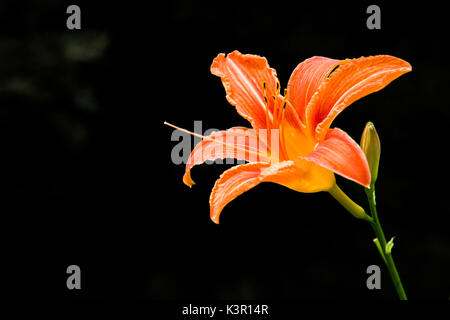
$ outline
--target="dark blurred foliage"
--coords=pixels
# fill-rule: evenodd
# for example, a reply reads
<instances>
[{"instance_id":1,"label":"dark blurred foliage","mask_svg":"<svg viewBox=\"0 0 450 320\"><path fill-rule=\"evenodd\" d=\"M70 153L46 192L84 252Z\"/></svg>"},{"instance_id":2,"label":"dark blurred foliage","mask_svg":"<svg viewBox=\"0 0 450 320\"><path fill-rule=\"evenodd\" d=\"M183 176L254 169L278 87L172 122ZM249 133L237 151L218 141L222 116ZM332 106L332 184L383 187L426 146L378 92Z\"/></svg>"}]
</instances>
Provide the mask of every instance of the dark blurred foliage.
<instances>
[{"instance_id":1,"label":"dark blurred foliage","mask_svg":"<svg viewBox=\"0 0 450 320\"><path fill-rule=\"evenodd\" d=\"M85 299L120 298L165 299L396 299L396 295L373 243L370 227L352 217L327 194L300 194L273 184L263 184L234 200L223 212L220 226L209 221L209 193L216 179L229 165L197 166L192 173L197 185L190 189L182 184L183 167L172 164L170 154L175 142L170 141L172 129L162 125L165 120L192 130L194 120L202 120L204 129L248 125L226 101L221 81L209 73L210 62L218 53L235 50L266 56L285 87L293 68L304 59L318 54L338 59L388 53L411 62L414 71L399 78L383 90L356 102L334 122L358 141L367 120L374 122L382 142L382 159L377 187L377 203L387 237L396 236L394 255L408 295L414 299L450 298L450 257L447 153L450 119L446 71L448 36L444 10L419 4L381 5L382 30L367 30L367 3L356 5L318 2L307 5L278 2L153 2L149 8L138 2L115 3L78 1L82 14L82 30L70 31L65 27L67 1L3 1L0 5L0 119L2 227L3 244L11 255L3 262L10 270L15 296L49 295ZM72 292L65 289L66 267L77 263L82 269L82 291ZM366 290L366 268L373 263L382 266L382 291ZM364 192L355 184L338 178L341 187L360 204L365 204Z\"/></svg>"}]
</instances>

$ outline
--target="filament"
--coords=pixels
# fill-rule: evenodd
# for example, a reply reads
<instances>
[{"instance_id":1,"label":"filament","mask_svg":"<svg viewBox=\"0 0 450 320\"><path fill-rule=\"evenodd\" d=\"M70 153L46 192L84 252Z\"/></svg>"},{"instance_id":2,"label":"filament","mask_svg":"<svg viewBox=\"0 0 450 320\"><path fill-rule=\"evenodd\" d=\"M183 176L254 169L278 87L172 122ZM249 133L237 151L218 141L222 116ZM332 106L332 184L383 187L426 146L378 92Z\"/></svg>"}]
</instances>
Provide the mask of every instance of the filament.
<instances>
[{"instance_id":1,"label":"filament","mask_svg":"<svg viewBox=\"0 0 450 320\"><path fill-rule=\"evenodd\" d=\"M175 129L194 136L202 139L205 140L217 142L223 145L233 149L242 151L250 154L250 153L255 155L259 157L257 158L258 160L260 156L264 156L264 155L257 151L253 151L249 149L239 147L239 146L235 145L231 145L218 139L201 135L197 133L181 128L165 121L164 120L164 124Z\"/></svg>"}]
</instances>

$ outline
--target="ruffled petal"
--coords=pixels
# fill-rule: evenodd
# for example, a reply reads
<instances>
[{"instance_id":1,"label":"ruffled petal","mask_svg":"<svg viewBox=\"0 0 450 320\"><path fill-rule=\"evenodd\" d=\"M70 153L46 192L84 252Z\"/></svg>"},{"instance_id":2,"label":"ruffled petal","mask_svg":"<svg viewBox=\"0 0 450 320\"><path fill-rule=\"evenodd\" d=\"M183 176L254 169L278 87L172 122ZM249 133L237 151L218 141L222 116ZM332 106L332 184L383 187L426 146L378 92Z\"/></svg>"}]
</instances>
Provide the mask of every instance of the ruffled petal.
<instances>
[{"instance_id":1,"label":"ruffled petal","mask_svg":"<svg viewBox=\"0 0 450 320\"><path fill-rule=\"evenodd\" d=\"M306 124L306 119L305 110L308 103L313 95L317 90L321 83L326 78L339 62L338 60L322 57L312 57L302 62L296 67L291 76L288 83L288 91L287 98L294 107L303 124Z\"/></svg>"},{"instance_id":2,"label":"ruffled petal","mask_svg":"<svg viewBox=\"0 0 450 320\"><path fill-rule=\"evenodd\" d=\"M261 182L260 175L262 170L269 167L270 165L266 163L249 163L232 167L223 173L216 182L212 190L209 201L210 205L210 216L213 222L218 224L220 214L224 207L238 196L259 184Z\"/></svg>"},{"instance_id":3,"label":"ruffled petal","mask_svg":"<svg viewBox=\"0 0 450 320\"><path fill-rule=\"evenodd\" d=\"M314 151L306 158L348 179L356 182L366 187L370 185L371 180L369 167L365 156L359 145L347 134L341 130L336 128L329 130L324 140L318 144Z\"/></svg>"},{"instance_id":4,"label":"ruffled petal","mask_svg":"<svg viewBox=\"0 0 450 320\"><path fill-rule=\"evenodd\" d=\"M195 184L191 177L190 172L193 166L197 165L209 160L230 158L252 162L268 162L267 148L264 142L258 138L254 130L243 127L234 127L224 131L218 131L214 132L205 139L198 143L190 155L187 162L183 182L190 187Z\"/></svg>"},{"instance_id":5,"label":"ruffled petal","mask_svg":"<svg viewBox=\"0 0 450 320\"><path fill-rule=\"evenodd\" d=\"M271 165L267 163L250 163L236 166L224 172L216 182L210 196L210 217L215 223L219 223L219 216L224 207L238 196L262 182L273 182L287 187L296 191L309 193L329 190L334 185L335 181L333 172L306 159L300 157L295 161L284 161Z\"/></svg>"},{"instance_id":6,"label":"ruffled petal","mask_svg":"<svg viewBox=\"0 0 450 320\"><path fill-rule=\"evenodd\" d=\"M407 72L411 71L411 66L408 62L392 56L384 55L364 57L356 59L344 61L330 76L323 81L316 93L308 104L306 111L307 121L311 124L317 139L320 141L324 138L332 122L337 115L348 106L355 101L371 93L381 90L393 80Z\"/></svg>"},{"instance_id":7,"label":"ruffled petal","mask_svg":"<svg viewBox=\"0 0 450 320\"><path fill-rule=\"evenodd\" d=\"M237 110L240 115L249 121L254 129L265 128L271 127L268 122L273 121L273 114L275 103L274 98L279 99L278 88L276 71L269 67L267 60L263 57L247 54L242 54L238 51L234 51L226 56L220 53L214 60L211 66L211 73L221 78L227 94L227 99ZM263 84L265 84L265 94L264 93ZM268 99L266 103L264 96ZM270 108L267 110L266 105Z\"/></svg>"}]
</instances>

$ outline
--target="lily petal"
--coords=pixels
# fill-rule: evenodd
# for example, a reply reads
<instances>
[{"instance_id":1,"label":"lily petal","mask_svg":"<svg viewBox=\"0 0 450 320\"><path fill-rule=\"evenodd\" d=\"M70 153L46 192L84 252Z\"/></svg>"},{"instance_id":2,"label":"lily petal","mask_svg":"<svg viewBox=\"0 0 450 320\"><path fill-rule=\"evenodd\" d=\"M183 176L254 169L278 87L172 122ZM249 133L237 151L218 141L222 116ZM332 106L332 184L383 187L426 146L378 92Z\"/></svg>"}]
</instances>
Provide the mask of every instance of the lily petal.
<instances>
[{"instance_id":1,"label":"lily petal","mask_svg":"<svg viewBox=\"0 0 450 320\"><path fill-rule=\"evenodd\" d=\"M306 193L311 193L329 190L335 182L335 178L333 172L328 169L300 156L294 161L284 161L270 167L262 172L261 177L264 182L273 182L284 186L296 191Z\"/></svg>"},{"instance_id":2,"label":"lily petal","mask_svg":"<svg viewBox=\"0 0 450 320\"><path fill-rule=\"evenodd\" d=\"M273 111L275 103L272 96L278 97L277 91L277 78L276 71L269 67L267 60L263 57L247 54L242 54L238 51L234 51L228 55L220 54L215 58L211 66L211 73L221 78L223 84L227 94L226 98L237 110L240 115L249 121L254 129L264 128L268 128L268 122L273 121ZM267 102L265 101L264 94L263 83L266 87L266 94ZM266 103L269 107L266 115Z\"/></svg>"},{"instance_id":3,"label":"lily petal","mask_svg":"<svg viewBox=\"0 0 450 320\"><path fill-rule=\"evenodd\" d=\"M359 145L345 132L337 128L329 130L325 138L307 158L307 159L316 163L348 179L357 182L367 188L370 184L371 179L370 174L370 170L365 156Z\"/></svg>"},{"instance_id":4,"label":"lily petal","mask_svg":"<svg viewBox=\"0 0 450 320\"><path fill-rule=\"evenodd\" d=\"M332 122L337 115L348 106L355 101L367 95L382 89L392 81L412 69L409 63L401 59L392 56L384 55L377 55L379 56L364 57L347 61L322 82L317 92L308 104L306 111L307 121L311 123L317 139L320 141L324 138Z\"/></svg>"},{"instance_id":5,"label":"lily petal","mask_svg":"<svg viewBox=\"0 0 450 320\"><path fill-rule=\"evenodd\" d=\"M304 124L306 124L306 117L305 112L307 104L322 82L339 62L338 60L322 57L317 57L317 56L305 60L298 65L293 72L288 82L288 91L287 96L288 100L294 107L299 117Z\"/></svg>"},{"instance_id":6,"label":"lily petal","mask_svg":"<svg viewBox=\"0 0 450 320\"><path fill-rule=\"evenodd\" d=\"M267 163L250 163L246 164L238 165L224 171L216 182L212 190L209 201L210 205L210 216L213 222L219 224L219 217L222 210L226 205L238 196L259 184L261 182L260 175L263 169L267 168L271 165Z\"/></svg>"},{"instance_id":7,"label":"lily petal","mask_svg":"<svg viewBox=\"0 0 450 320\"><path fill-rule=\"evenodd\" d=\"M243 127L234 127L224 131L218 131L214 132L195 146L188 159L184 176L183 177L183 182L190 187L195 184L191 177L190 172L193 166L200 164L208 160L231 158L254 162L268 162L267 149L266 145L260 140L254 130Z\"/></svg>"},{"instance_id":8,"label":"lily petal","mask_svg":"<svg viewBox=\"0 0 450 320\"><path fill-rule=\"evenodd\" d=\"M224 172L216 182L210 196L210 217L215 223L219 223L219 216L224 207L238 196L262 182L273 182L287 187L296 191L305 192L309 193L329 190L335 181L333 172L306 159L299 158L295 161L284 161L271 165L267 163L251 163L235 166Z\"/></svg>"}]
</instances>

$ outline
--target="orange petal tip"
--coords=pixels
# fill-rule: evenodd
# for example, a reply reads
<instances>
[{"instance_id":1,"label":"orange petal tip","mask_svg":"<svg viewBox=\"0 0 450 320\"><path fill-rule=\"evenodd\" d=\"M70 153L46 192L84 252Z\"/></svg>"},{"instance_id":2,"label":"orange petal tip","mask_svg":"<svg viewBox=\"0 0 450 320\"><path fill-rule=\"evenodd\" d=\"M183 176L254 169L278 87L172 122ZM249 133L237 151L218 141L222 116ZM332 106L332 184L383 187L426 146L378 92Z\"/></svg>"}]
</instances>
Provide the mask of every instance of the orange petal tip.
<instances>
[{"instance_id":1,"label":"orange petal tip","mask_svg":"<svg viewBox=\"0 0 450 320\"><path fill-rule=\"evenodd\" d=\"M190 175L190 172L187 172L183 177L183 183L189 187L192 188L193 185L195 185L195 183L192 179Z\"/></svg>"},{"instance_id":2,"label":"orange petal tip","mask_svg":"<svg viewBox=\"0 0 450 320\"><path fill-rule=\"evenodd\" d=\"M219 224L219 216L212 216L210 217L212 221L216 224Z\"/></svg>"}]
</instances>

